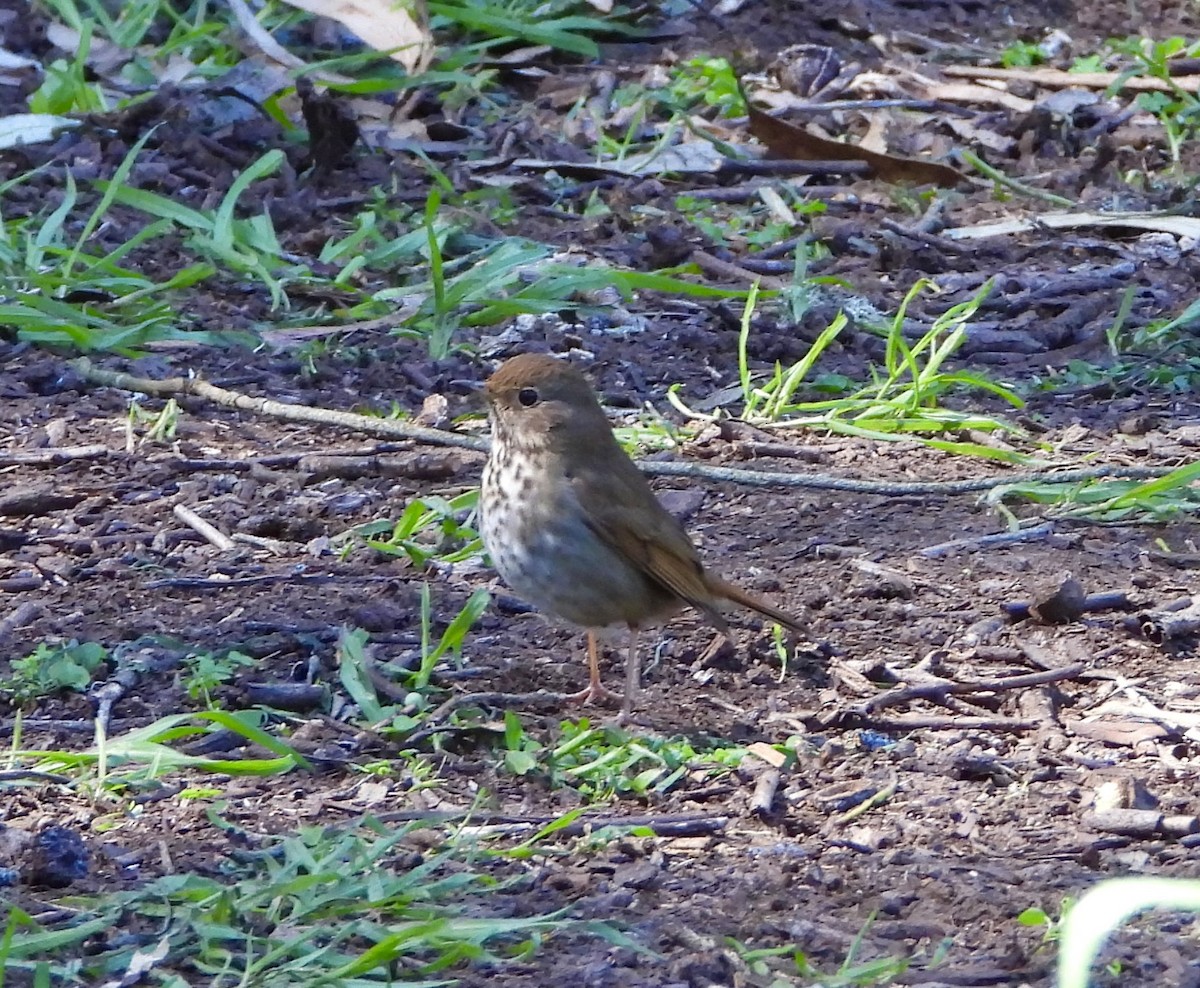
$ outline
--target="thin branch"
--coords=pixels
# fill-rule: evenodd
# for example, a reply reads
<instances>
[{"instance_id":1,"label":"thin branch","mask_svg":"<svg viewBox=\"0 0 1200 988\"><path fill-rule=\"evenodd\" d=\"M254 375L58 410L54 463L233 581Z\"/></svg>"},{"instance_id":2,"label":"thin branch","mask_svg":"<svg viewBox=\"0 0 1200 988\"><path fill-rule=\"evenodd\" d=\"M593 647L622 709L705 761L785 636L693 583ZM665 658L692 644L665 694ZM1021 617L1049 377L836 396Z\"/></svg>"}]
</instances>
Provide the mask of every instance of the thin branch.
<instances>
[{"instance_id":1,"label":"thin branch","mask_svg":"<svg viewBox=\"0 0 1200 988\"><path fill-rule=\"evenodd\" d=\"M148 379L97 367L87 358L80 358L71 363L83 378L93 383L135 392L163 396L183 394L201 397L221 405L291 421L334 425L371 434L412 439L434 444L458 446L482 451L488 447L482 439L396 421L310 406L292 405L224 389L197 378Z\"/></svg>"},{"instance_id":2,"label":"thin branch","mask_svg":"<svg viewBox=\"0 0 1200 988\"><path fill-rule=\"evenodd\" d=\"M938 679L907 685L887 692L873 698L861 705L861 710L865 715L915 699L925 699L940 702L953 695L972 695L984 693L995 693L1077 678L1087 670L1083 663L1075 663L1068 666L1038 672L998 678L961 681Z\"/></svg>"},{"instance_id":3,"label":"thin branch","mask_svg":"<svg viewBox=\"0 0 1200 988\"><path fill-rule=\"evenodd\" d=\"M948 482L874 482L822 475L746 470L686 462L643 462L638 465L648 476L680 476L750 486L800 488L893 496L950 495L981 492L1005 485L1041 482L1074 483L1104 478L1151 479L1167 475L1177 468L1109 465L1083 469L1022 473ZM230 391L194 378L149 379L98 368L85 357L72 362L78 373L86 380L106 386L161 396L184 394L195 395L225 406L292 421L333 425L365 433L484 451L490 446L486 439L395 421L308 406L292 405Z\"/></svg>"},{"instance_id":4,"label":"thin branch","mask_svg":"<svg viewBox=\"0 0 1200 988\"><path fill-rule=\"evenodd\" d=\"M1054 533L1054 525L1050 521L1035 527L1016 531L989 534L972 538L957 539L929 546L919 551L919 555L928 558L940 558L952 552L963 550L968 551L1018 543L1025 543L1043 540Z\"/></svg>"},{"instance_id":5,"label":"thin branch","mask_svg":"<svg viewBox=\"0 0 1200 988\"><path fill-rule=\"evenodd\" d=\"M212 545L223 551L231 551L235 546L234 541L210 523L202 518L184 504L176 504L173 509L174 516L191 528Z\"/></svg>"},{"instance_id":6,"label":"thin branch","mask_svg":"<svg viewBox=\"0 0 1200 988\"><path fill-rule=\"evenodd\" d=\"M0 454L0 467L31 465L54 466L75 460L99 458L107 455L112 451L109 446L102 444L91 444L81 446L53 448L23 451L19 450Z\"/></svg>"}]
</instances>

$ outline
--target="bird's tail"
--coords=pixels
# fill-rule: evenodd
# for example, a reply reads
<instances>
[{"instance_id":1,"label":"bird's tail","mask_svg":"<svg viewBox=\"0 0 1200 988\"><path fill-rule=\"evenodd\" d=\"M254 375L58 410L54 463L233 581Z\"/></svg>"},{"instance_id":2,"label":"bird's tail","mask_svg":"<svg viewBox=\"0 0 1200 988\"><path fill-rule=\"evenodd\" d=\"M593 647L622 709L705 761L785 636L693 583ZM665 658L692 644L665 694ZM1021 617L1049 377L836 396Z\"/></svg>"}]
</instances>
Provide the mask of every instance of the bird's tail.
<instances>
[{"instance_id":1,"label":"bird's tail","mask_svg":"<svg viewBox=\"0 0 1200 988\"><path fill-rule=\"evenodd\" d=\"M721 596L750 609L769 619L778 623L797 633L803 633L804 629L799 619L792 616L773 605L732 584L718 578L710 578L714 594Z\"/></svg>"}]
</instances>

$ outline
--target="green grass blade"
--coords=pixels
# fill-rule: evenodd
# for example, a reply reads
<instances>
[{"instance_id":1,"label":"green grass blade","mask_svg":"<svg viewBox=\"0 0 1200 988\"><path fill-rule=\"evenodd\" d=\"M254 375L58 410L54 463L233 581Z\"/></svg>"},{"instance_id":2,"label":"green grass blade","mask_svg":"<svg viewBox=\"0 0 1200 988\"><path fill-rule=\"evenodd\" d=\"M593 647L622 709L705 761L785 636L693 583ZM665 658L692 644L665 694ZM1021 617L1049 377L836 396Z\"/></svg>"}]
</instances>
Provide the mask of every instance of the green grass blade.
<instances>
[{"instance_id":1,"label":"green grass blade","mask_svg":"<svg viewBox=\"0 0 1200 988\"><path fill-rule=\"evenodd\" d=\"M98 180L93 184L102 190L115 189L113 196L115 202L138 209L150 215L175 222L184 227L206 233L211 233L214 225L212 217L192 208L149 191L116 184L108 180Z\"/></svg>"},{"instance_id":2,"label":"green grass blade","mask_svg":"<svg viewBox=\"0 0 1200 988\"><path fill-rule=\"evenodd\" d=\"M1138 506L1156 496L1174 491L1180 488L1188 487L1200 479L1200 460L1179 468L1164 476L1138 485L1127 492L1111 500L1107 506L1114 511Z\"/></svg>"},{"instance_id":3,"label":"green grass blade","mask_svg":"<svg viewBox=\"0 0 1200 988\"><path fill-rule=\"evenodd\" d=\"M129 150L116 170L108 187L103 192L100 200L88 218L63 269L63 280L69 279L83 247L113 204L115 197L115 189L125 186L134 164L146 143L158 127L150 127Z\"/></svg>"},{"instance_id":4,"label":"green grass blade","mask_svg":"<svg viewBox=\"0 0 1200 988\"><path fill-rule=\"evenodd\" d=\"M269 151L241 172L233 182L218 208L214 217L212 228L213 240L222 254L229 254L233 252L235 239L234 222L234 211L238 201L254 182L275 172L286 159L282 151L276 148Z\"/></svg>"}]
</instances>

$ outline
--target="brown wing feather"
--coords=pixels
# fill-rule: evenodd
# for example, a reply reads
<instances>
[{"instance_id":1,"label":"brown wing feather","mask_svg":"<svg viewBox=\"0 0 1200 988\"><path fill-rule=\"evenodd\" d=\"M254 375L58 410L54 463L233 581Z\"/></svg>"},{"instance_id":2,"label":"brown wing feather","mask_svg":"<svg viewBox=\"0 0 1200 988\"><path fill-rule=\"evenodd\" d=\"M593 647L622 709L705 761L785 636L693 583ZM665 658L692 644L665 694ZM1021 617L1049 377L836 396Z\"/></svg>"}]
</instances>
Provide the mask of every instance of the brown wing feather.
<instances>
[{"instance_id":1,"label":"brown wing feather","mask_svg":"<svg viewBox=\"0 0 1200 988\"><path fill-rule=\"evenodd\" d=\"M797 632L803 630L798 619L736 586L705 572L698 553L683 527L660 503L637 467L623 455L606 459L605 463L612 468L602 473L592 470L586 480L578 474L572 481L575 492L585 503L587 523L597 535L651 577L689 604L702 611L717 628L725 630L727 625L717 606L718 600L724 598L748 608Z\"/></svg>"},{"instance_id":2,"label":"brown wing feather","mask_svg":"<svg viewBox=\"0 0 1200 988\"><path fill-rule=\"evenodd\" d=\"M574 479L573 486L581 500L589 496L585 492L603 491L603 497L589 497L586 507L587 524L602 539L654 580L691 605L703 611L715 625L723 629L725 623L717 608L697 551L682 526L658 501L641 474L631 462L623 457L623 465L604 474L603 478Z\"/></svg>"}]
</instances>

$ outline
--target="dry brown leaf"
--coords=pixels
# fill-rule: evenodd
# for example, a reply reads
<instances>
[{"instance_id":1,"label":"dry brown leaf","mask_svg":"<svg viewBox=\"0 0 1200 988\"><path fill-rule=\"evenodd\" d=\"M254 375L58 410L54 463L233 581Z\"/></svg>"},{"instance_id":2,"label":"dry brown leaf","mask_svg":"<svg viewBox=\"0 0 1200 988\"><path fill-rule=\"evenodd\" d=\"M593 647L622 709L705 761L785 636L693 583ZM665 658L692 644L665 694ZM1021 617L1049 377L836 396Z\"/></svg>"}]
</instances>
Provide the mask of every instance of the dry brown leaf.
<instances>
[{"instance_id":1,"label":"dry brown leaf","mask_svg":"<svg viewBox=\"0 0 1200 988\"><path fill-rule=\"evenodd\" d=\"M419 0L410 3L403 0L286 0L289 4L314 14L336 20L353 32L368 45L380 51L387 52L411 73L421 71L425 68L432 53L432 38L426 26L419 23L410 10L419 6Z\"/></svg>"},{"instance_id":2,"label":"dry brown leaf","mask_svg":"<svg viewBox=\"0 0 1200 988\"><path fill-rule=\"evenodd\" d=\"M1015 139L999 133L988 128L978 127L970 121L947 116L943 123L962 142L971 146L982 147L1006 156L1012 153L1017 143Z\"/></svg>"},{"instance_id":3,"label":"dry brown leaf","mask_svg":"<svg viewBox=\"0 0 1200 988\"><path fill-rule=\"evenodd\" d=\"M859 147L883 154L887 153L887 135L888 122L887 115L883 113L867 114L868 129L859 142Z\"/></svg>"},{"instance_id":4,"label":"dry brown leaf","mask_svg":"<svg viewBox=\"0 0 1200 988\"><path fill-rule=\"evenodd\" d=\"M889 182L907 182L953 187L964 180L964 176L950 166L931 161L903 158L876 152L853 145L817 136L808 131L771 116L756 108L747 100L751 134L764 144L773 155L792 160L861 161L871 166L876 177Z\"/></svg>"}]
</instances>

